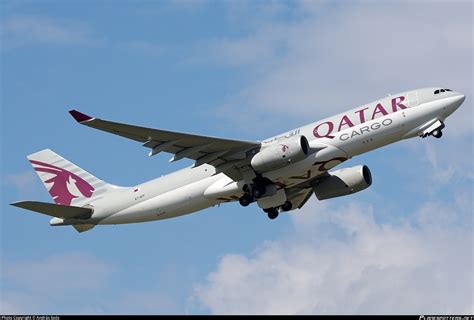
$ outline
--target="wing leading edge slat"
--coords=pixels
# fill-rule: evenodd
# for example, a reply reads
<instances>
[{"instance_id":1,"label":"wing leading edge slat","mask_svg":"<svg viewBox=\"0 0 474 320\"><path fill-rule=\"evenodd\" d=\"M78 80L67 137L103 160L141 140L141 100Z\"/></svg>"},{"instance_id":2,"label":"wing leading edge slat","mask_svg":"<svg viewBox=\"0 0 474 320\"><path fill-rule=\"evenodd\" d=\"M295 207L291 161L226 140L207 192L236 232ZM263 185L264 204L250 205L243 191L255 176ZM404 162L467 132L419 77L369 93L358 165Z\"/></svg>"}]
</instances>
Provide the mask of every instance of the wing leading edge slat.
<instances>
[{"instance_id":1,"label":"wing leading edge slat","mask_svg":"<svg viewBox=\"0 0 474 320\"><path fill-rule=\"evenodd\" d=\"M137 126L94 118L72 109L70 113L79 123L90 127L141 142L144 147L150 148L149 156L155 155L161 152L167 152L175 155L169 160L172 162L185 158L195 160L194 166L198 166L206 163L219 166L223 170L227 169L237 164L249 165L245 155L248 150L260 147L260 142L252 141L245 141L198 135Z\"/></svg>"}]
</instances>

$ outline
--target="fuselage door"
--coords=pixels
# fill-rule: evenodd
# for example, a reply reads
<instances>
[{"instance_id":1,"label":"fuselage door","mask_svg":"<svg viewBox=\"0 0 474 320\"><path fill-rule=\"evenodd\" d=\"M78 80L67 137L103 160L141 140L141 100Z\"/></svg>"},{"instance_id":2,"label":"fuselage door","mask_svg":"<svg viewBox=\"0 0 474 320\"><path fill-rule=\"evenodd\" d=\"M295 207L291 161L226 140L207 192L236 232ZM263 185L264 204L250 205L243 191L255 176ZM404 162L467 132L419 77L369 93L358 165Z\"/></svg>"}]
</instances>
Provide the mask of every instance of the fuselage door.
<instances>
[{"instance_id":1,"label":"fuselage door","mask_svg":"<svg viewBox=\"0 0 474 320\"><path fill-rule=\"evenodd\" d=\"M407 106L411 108L417 106L419 104L418 101L418 96L417 91L412 91L407 94Z\"/></svg>"}]
</instances>

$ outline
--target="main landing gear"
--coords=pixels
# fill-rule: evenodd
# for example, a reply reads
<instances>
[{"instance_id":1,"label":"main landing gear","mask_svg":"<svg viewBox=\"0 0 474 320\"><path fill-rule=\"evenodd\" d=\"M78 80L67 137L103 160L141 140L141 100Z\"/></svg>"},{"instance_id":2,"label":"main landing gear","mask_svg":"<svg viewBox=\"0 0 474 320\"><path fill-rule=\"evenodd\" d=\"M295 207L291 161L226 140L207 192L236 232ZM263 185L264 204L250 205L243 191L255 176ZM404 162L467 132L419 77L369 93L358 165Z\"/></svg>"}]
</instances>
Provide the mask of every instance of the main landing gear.
<instances>
[{"instance_id":1,"label":"main landing gear","mask_svg":"<svg viewBox=\"0 0 474 320\"><path fill-rule=\"evenodd\" d=\"M243 206L245 207L255 201L254 197L251 195L247 193L246 193L239 199L239 203Z\"/></svg>"},{"instance_id":2,"label":"main landing gear","mask_svg":"<svg viewBox=\"0 0 474 320\"><path fill-rule=\"evenodd\" d=\"M244 193L239 200L240 205L246 207L260 198L264 196L269 196L273 195L276 191L272 189L272 186L271 181L266 181L260 177L257 177L251 185L248 184L244 185L242 189ZM292 208L292 202L287 201L280 206L276 207L266 208L262 210L267 214L269 219L274 219L278 217L280 211L290 211Z\"/></svg>"},{"instance_id":3,"label":"main landing gear","mask_svg":"<svg viewBox=\"0 0 474 320\"><path fill-rule=\"evenodd\" d=\"M287 201L284 204L279 207L275 207L263 209L264 212L267 213L269 219L274 219L278 217L280 211L290 211L293 207L291 202ZM245 207L254 202L256 199L253 195L249 193L245 193L239 200L240 204Z\"/></svg>"},{"instance_id":4,"label":"main landing gear","mask_svg":"<svg viewBox=\"0 0 474 320\"><path fill-rule=\"evenodd\" d=\"M264 212L267 213L269 219L274 219L278 217L279 213L278 209L276 208L269 208L267 209L263 209Z\"/></svg>"},{"instance_id":5,"label":"main landing gear","mask_svg":"<svg viewBox=\"0 0 474 320\"><path fill-rule=\"evenodd\" d=\"M290 211L292 208L292 203L288 201L285 202L285 203L278 208L271 208L263 209L264 212L267 213L269 219L274 219L278 217L280 209L282 211Z\"/></svg>"},{"instance_id":6,"label":"main landing gear","mask_svg":"<svg viewBox=\"0 0 474 320\"><path fill-rule=\"evenodd\" d=\"M263 196L265 194L266 190L266 189L265 185L259 185L255 184L252 189L252 194L255 198L259 198Z\"/></svg>"},{"instance_id":7,"label":"main landing gear","mask_svg":"<svg viewBox=\"0 0 474 320\"><path fill-rule=\"evenodd\" d=\"M239 203L243 206L245 207L263 196L264 196L267 191L266 183L269 183L260 177L258 177L253 181L256 182L250 185L250 186L247 184L243 186L244 195L239 199Z\"/></svg>"}]
</instances>

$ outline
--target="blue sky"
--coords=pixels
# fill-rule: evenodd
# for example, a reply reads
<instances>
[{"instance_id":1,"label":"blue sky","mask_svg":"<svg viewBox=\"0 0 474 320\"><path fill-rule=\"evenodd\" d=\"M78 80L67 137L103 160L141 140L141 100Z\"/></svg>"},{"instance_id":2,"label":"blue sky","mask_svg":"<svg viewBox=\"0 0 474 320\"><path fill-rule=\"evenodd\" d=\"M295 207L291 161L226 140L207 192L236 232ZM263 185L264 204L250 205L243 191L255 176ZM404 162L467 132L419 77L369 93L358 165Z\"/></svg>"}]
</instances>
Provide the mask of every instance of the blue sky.
<instances>
[{"instance_id":1,"label":"blue sky","mask_svg":"<svg viewBox=\"0 0 474 320\"><path fill-rule=\"evenodd\" d=\"M429 2L215 1L1 1L1 29L1 257L0 305L2 313L94 313L103 314L144 313L162 314L267 313L473 313L473 203L472 22L472 1ZM67 112L72 107L97 117L158 128L243 139L261 139L374 100L391 93L427 86L444 86L466 94L465 104L449 119L442 139L406 140L351 160L343 165L368 164L375 180L370 189L350 197L318 202L314 197L303 210L270 221L255 205L244 209L237 204L227 204L175 219L143 224L99 227L81 235L71 228L51 228L46 217L12 207L7 204L24 199L51 201L24 156L48 147L106 181L120 185L133 185L190 165L187 161L168 164L169 154L147 158L147 150L134 142L77 125Z\"/></svg>"}]
</instances>

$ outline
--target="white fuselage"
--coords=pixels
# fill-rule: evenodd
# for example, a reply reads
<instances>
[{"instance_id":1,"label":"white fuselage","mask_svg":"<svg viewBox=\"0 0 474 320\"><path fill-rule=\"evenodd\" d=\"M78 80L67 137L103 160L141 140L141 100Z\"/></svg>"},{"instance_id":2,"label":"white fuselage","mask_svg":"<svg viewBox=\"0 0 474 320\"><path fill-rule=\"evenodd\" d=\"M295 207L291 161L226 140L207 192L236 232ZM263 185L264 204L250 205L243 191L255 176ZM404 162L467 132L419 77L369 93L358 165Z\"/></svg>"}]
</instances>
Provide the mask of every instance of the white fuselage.
<instances>
[{"instance_id":1,"label":"white fuselage","mask_svg":"<svg viewBox=\"0 0 474 320\"><path fill-rule=\"evenodd\" d=\"M400 140L417 136L424 130L437 120L443 121L460 106L464 99L464 95L454 92L433 95L434 88L426 88L393 95L328 118L304 126L275 137L262 141L262 148L277 143L280 139L294 135L304 135L308 140L312 153L303 160L290 164L282 168L265 173L264 177L285 187L290 187L318 176L342 162L355 156ZM224 202L237 200L242 194L242 181L234 181L223 173L217 173L213 166L205 164L194 168L187 168L142 184L129 188L117 190L103 197L92 198L89 203L95 209L92 218L79 223L112 224L142 222L170 218L194 212Z\"/></svg>"}]
</instances>

